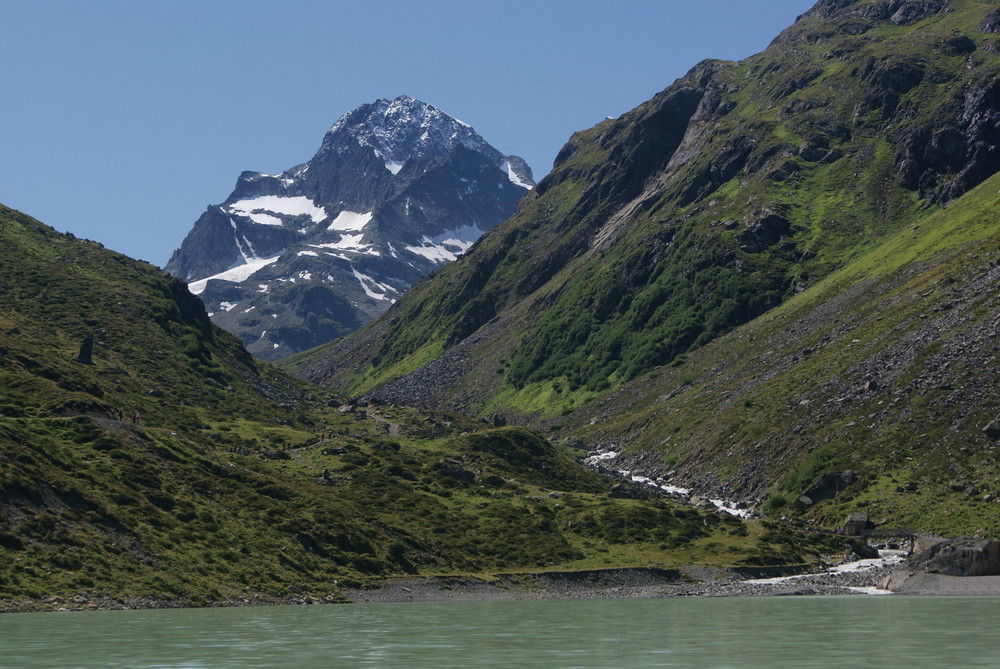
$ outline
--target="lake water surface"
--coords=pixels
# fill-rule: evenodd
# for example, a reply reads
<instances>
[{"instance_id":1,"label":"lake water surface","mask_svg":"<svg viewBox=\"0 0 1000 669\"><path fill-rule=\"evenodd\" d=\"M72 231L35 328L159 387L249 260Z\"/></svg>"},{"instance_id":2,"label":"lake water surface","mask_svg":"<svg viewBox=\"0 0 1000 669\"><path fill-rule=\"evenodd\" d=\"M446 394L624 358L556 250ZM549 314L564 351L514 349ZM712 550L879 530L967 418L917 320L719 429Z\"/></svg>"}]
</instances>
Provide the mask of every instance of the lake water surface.
<instances>
[{"instance_id":1,"label":"lake water surface","mask_svg":"<svg viewBox=\"0 0 1000 669\"><path fill-rule=\"evenodd\" d=\"M693 598L626 600L572 600L333 605L318 606L16 614L0 615L0 667L21 669L86 667L171 668L271 667L582 667L787 668L834 667L1000 667L1000 636L996 635L1000 598L872 596L837 597Z\"/></svg>"}]
</instances>

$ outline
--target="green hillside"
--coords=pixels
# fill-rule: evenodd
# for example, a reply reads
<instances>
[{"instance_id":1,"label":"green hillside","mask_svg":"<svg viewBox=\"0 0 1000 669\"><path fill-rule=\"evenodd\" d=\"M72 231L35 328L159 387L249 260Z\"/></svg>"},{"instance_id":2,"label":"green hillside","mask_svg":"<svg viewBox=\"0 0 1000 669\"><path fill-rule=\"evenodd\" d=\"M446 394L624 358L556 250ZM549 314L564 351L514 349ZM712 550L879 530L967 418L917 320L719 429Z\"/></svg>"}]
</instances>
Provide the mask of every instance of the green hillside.
<instances>
[{"instance_id":1,"label":"green hillside","mask_svg":"<svg viewBox=\"0 0 1000 669\"><path fill-rule=\"evenodd\" d=\"M490 574L507 571L660 564L783 564L813 560L821 552L847 550L847 544L801 536L660 501L612 497L608 481L576 464L572 453L521 427L495 428L451 414L380 406L352 407L324 390L306 385L250 357L236 339L209 323L202 305L181 284L155 268L54 230L16 211L0 208L0 607L4 610L68 607L202 605L262 601L340 600L342 587L393 574ZM80 346L90 337L89 356Z\"/></svg>"},{"instance_id":2,"label":"green hillside","mask_svg":"<svg viewBox=\"0 0 1000 669\"><path fill-rule=\"evenodd\" d=\"M1000 372L1000 178L996 175L947 207L908 227L766 315L691 354L682 364L662 367L587 408L558 427L591 443L608 445L628 443L648 469L677 468L677 475L736 497L756 498L770 513L800 515L826 527L835 527L852 511L868 511L879 523L941 533L995 536L1000 533L1000 466L994 454L1000 439L1000 397L995 386ZM830 498L796 502L824 477L843 470L857 471L857 480Z\"/></svg>"},{"instance_id":3,"label":"green hillside","mask_svg":"<svg viewBox=\"0 0 1000 669\"><path fill-rule=\"evenodd\" d=\"M1000 164L1000 5L986 0L903 1L822 0L759 54L740 62L705 61L645 104L571 137L551 173L521 202L515 217L483 237L463 258L417 286L380 320L355 335L287 362L294 374L352 394L394 403L455 409L481 416L500 415L574 443L626 452L623 465L705 492L759 504L772 515L799 515L832 529L851 511L867 510L881 523L947 533L996 534L998 485L992 453L1000 428L987 428L1000 413L994 387L997 376L997 174ZM846 470L851 484L830 483Z\"/></svg>"},{"instance_id":4,"label":"green hillside","mask_svg":"<svg viewBox=\"0 0 1000 669\"><path fill-rule=\"evenodd\" d=\"M900 15L889 13L889 2L820 2L760 54L737 63L706 61L636 110L573 136L558 157L553 171L522 202L515 217L486 236L460 260L414 288L385 317L365 331L290 361L286 367L303 377L356 394L373 392L389 401L455 407L481 416L499 412L534 420L567 411L658 366L666 364L770 310L901 229L956 198L1000 167L996 123L1000 67L995 26L987 18L995 3L966 0L918 3Z\"/></svg>"}]
</instances>

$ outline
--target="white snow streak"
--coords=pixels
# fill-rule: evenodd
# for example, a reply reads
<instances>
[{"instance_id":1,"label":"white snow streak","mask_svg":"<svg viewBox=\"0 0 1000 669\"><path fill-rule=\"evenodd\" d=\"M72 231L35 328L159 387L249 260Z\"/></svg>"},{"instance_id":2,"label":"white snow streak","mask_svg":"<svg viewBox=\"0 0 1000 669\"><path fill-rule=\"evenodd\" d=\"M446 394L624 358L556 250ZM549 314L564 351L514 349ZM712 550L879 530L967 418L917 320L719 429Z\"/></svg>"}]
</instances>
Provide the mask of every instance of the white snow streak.
<instances>
[{"instance_id":1,"label":"white snow streak","mask_svg":"<svg viewBox=\"0 0 1000 669\"><path fill-rule=\"evenodd\" d=\"M345 210L340 212L334 220L328 225L328 230L335 231L361 231L367 223L371 221L374 212L361 213Z\"/></svg>"},{"instance_id":2,"label":"white snow streak","mask_svg":"<svg viewBox=\"0 0 1000 669\"><path fill-rule=\"evenodd\" d=\"M436 263L454 261L467 250L484 232L475 225L468 225L430 237L426 235L422 237L420 246L408 246L404 247L407 251L424 257Z\"/></svg>"},{"instance_id":3,"label":"white snow streak","mask_svg":"<svg viewBox=\"0 0 1000 669\"><path fill-rule=\"evenodd\" d=\"M359 282L363 290L368 297L377 300L387 300L391 299L385 294L389 291L397 292L391 286L376 282L373 278L358 271L356 268L352 267L352 271L354 276ZM376 290L381 290L381 292L376 292Z\"/></svg>"},{"instance_id":4,"label":"white snow streak","mask_svg":"<svg viewBox=\"0 0 1000 669\"><path fill-rule=\"evenodd\" d=\"M519 175L514 171L509 162L505 160L501 165L500 169L507 173L509 181L516 185L529 190L534 187L532 185L523 181Z\"/></svg>"},{"instance_id":5,"label":"white snow streak","mask_svg":"<svg viewBox=\"0 0 1000 669\"><path fill-rule=\"evenodd\" d=\"M197 295L204 291L209 281L215 279L240 283L251 277L257 271L275 262L280 258L280 254L267 258L245 258L244 262L221 273L187 284L191 293Z\"/></svg>"},{"instance_id":6,"label":"white snow streak","mask_svg":"<svg viewBox=\"0 0 1000 669\"><path fill-rule=\"evenodd\" d=\"M291 216L308 215L314 223L319 223L327 218L327 214L324 208L318 206L309 198L302 196L288 197L269 195L238 201L228 206L228 212L248 217L256 223L268 225L282 225L282 221L276 215L282 215Z\"/></svg>"}]
</instances>

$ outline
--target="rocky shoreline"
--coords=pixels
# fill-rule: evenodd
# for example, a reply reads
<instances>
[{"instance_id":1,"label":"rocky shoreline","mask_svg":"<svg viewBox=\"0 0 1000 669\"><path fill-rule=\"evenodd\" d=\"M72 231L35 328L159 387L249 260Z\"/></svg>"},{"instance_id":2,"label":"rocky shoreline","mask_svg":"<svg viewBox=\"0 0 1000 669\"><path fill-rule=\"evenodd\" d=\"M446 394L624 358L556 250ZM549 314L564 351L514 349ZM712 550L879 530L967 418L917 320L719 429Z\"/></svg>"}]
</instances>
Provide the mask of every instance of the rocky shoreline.
<instances>
[{"instance_id":1,"label":"rocky shoreline","mask_svg":"<svg viewBox=\"0 0 1000 669\"><path fill-rule=\"evenodd\" d=\"M572 571L509 573L485 577L465 576L409 576L372 579L360 584L340 585L336 591L282 596L248 593L225 599L188 600L175 598L116 598L101 594L78 593L69 597L52 596L39 599L0 600L1 613L49 611L111 610L350 603L379 603L569 599L691 597L742 597L905 594L920 595L1000 596L1000 541L960 537L939 541L904 562L900 551L883 551L879 558L844 561L836 565L804 567L749 567L733 568L700 566L615 568Z\"/></svg>"},{"instance_id":2,"label":"rocky shoreline","mask_svg":"<svg viewBox=\"0 0 1000 669\"><path fill-rule=\"evenodd\" d=\"M797 574L801 569L787 568L739 569L687 566L676 568L627 568L562 572L503 574L488 578L465 576L431 576L395 577L373 580L356 587L341 587L337 592L280 597L260 594L246 594L232 598L195 601L171 598L115 597L82 593L68 597L52 596L43 598L0 601L0 613L161 609L169 608L331 604L336 603L380 603L557 599L629 598L859 594L861 588L872 589L888 575L890 568L873 568L861 572L838 574L825 573ZM782 582L761 582L761 577L790 579Z\"/></svg>"},{"instance_id":3,"label":"rocky shoreline","mask_svg":"<svg viewBox=\"0 0 1000 669\"><path fill-rule=\"evenodd\" d=\"M690 566L676 569L641 568L530 574L503 575L491 581L473 578L397 578L378 581L361 588L345 590L344 594L354 603L434 602L445 601L497 601L510 600L687 597L755 597L764 596L874 594L878 586L893 570L894 566L874 567L857 572L837 573L791 573L797 570L785 570L785 575L767 577L767 570L758 570L766 577L748 578L755 575L744 570Z\"/></svg>"}]
</instances>

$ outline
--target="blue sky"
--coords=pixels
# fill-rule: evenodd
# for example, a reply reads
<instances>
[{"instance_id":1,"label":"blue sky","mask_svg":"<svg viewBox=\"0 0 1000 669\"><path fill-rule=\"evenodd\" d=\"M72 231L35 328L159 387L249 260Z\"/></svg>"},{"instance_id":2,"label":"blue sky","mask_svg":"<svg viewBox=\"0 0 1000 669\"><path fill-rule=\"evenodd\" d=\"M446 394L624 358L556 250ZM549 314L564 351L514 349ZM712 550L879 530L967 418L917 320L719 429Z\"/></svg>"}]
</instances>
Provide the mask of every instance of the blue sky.
<instances>
[{"instance_id":1,"label":"blue sky","mask_svg":"<svg viewBox=\"0 0 1000 669\"><path fill-rule=\"evenodd\" d=\"M704 58L740 59L759 52L815 0L379 0L0 0L0 25L5 26L0 67L0 201L57 228L162 266L207 206L225 200L242 170L276 173L310 159L336 118L364 103L406 93L469 123L502 152L521 155L541 177L571 133L622 113L647 100Z\"/></svg>"}]
</instances>

